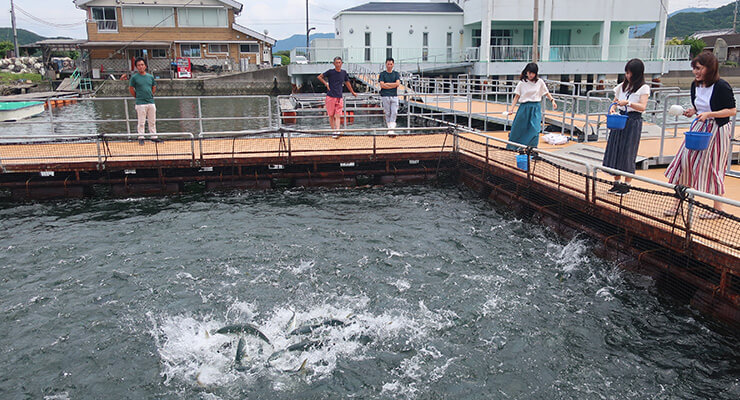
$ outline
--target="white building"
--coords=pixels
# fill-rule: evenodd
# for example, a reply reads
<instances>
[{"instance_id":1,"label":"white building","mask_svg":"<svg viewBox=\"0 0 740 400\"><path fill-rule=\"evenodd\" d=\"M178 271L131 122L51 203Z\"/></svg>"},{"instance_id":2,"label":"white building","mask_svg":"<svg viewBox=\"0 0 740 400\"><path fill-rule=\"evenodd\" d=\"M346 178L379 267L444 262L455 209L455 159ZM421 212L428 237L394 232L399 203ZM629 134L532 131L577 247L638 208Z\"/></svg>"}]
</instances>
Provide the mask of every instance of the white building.
<instances>
[{"instance_id":1,"label":"white building","mask_svg":"<svg viewBox=\"0 0 740 400\"><path fill-rule=\"evenodd\" d=\"M332 54L341 56L351 63L377 64L392 56L402 65L415 68L426 63L428 72L436 63L442 69L454 64L468 63L464 72L476 75L517 75L525 63L533 60L534 0L451 0L447 2L372 2L340 11L334 16L336 38L342 40L339 48L323 48L322 55ZM654 75L677 69L689 69L689 46L665 46L666 10L662 4L666 0L538 0L538 60L541 71L551 74L622 74L626 60L637 57L646 62L646 73ZM649 22L657 23L656 36L651 41L629 39L629 27ZM315 49L308 49L310 62L327 62L324 57L310 56Z\"/></svg>"}]
</instances>

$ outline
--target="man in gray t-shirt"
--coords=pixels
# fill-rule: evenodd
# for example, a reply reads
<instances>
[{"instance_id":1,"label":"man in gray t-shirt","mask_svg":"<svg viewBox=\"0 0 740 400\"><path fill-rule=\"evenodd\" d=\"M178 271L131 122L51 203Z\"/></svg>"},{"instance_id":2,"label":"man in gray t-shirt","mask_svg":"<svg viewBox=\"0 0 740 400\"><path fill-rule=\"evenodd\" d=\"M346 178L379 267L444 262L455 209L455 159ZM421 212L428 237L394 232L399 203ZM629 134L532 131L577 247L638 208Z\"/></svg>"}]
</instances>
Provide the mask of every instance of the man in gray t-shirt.
<instances>
[{"instance_id":1,"label":"man in gray t-shirt","mask_svg":"<svg viewBox=\"0 0 740 400\"><path fill-rule=\"evenodd\" d=\"M382 106L384 110L385 121L389 129L387 134L392 135L396 134L393 130L396 126L396 121L399 104L397 93L397 89L400 85L400 75L397 71L393 71L394 63L393 57L386 60L386 69L379 74L379 80L381 100Z\"/></svg>"}]
</instances>

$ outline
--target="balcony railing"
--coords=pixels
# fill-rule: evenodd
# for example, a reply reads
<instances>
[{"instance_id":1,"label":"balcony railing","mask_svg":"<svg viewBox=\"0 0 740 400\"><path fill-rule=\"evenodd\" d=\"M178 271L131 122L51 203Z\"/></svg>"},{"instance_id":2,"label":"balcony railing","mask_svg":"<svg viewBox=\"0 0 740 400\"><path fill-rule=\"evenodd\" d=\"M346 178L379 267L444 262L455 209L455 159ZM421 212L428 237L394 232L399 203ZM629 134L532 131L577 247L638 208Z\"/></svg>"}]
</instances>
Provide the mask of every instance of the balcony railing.
<instances>
[{"instance_id":1,"label":"balcony railing","mask_svg":"<svg viewBox=\"0 0 740 400\"><path fill-rule=\"evenodd\" d=\"M383 63L388 56L395 58L396 62L402 61L413 62L447 63L469 61L478 61L480 57L480 49L476 47L469 47L461 52L455 52L452 48L442 47L395 48L381 47L337 48L311 48L299 47L291 50L291 63L331 63L336 56L342 57L345 62L358 63ZM656 48L652 46L609 46L607 59L602 59L602 47L598 45L573 45L569 46L550 46L547 55L542 53L544 48L540 47L540 59L555 62L587 62L610 61L626 61L633 58L639 58L645 61L658 60ZM527 62L532 60L532 45L511 45L509 46L490 46L490 61L495 62ZM665 59L671 61L690 60L689 46L679 45L665 46Z\"/></svg>"}]
</instances>

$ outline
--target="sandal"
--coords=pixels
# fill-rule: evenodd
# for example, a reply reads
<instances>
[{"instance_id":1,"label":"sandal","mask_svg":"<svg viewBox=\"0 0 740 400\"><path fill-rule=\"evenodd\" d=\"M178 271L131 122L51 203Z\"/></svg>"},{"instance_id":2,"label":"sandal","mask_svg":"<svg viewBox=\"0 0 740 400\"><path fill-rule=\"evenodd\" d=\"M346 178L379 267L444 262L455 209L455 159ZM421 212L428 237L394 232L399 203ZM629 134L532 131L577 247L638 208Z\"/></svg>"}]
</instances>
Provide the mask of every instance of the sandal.
<instances>
[{"instance_id":1,"label":"sandal","mask_svg":"<svg viewBox=\"0 0 740 400\"><path fill-rule=\"evenodd\" d=\"M721 215L717 213L714 213L706 212L699 215L699 218L703 220L712 220L721 218Z\"/></svg>"}]
</instances>

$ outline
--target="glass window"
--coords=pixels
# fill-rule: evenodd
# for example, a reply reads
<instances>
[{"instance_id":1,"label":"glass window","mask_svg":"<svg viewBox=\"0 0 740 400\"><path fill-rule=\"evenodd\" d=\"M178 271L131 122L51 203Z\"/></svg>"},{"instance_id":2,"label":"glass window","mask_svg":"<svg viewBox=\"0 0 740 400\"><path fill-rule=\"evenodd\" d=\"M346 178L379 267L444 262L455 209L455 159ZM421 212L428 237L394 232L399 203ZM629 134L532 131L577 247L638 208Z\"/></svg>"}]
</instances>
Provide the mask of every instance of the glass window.
<instances>
[{"instance_id":1,"label":"glass window","mask_svg":"<svg viewBox=\"0 0 740 400\"><path fill-rule=\"evenodd\" d=\"M446 43L447 47L451 47L452 45L452 32L448 32L446 36Z\"/></svg>"},{"instance_id":2,"label":"glass window","mask_svg":"<svg viewBox=\"0 0 740 400\"><path fill-rule=\"evenodd\" d=\"M201 56L200 45L198 44L182 44L181 47L181 57L200 58Z\"/></svg>"},{"instance_id":3,"label":"glass window","mask_svg":"<svg viewBox=\"0 0 740 400\"><path fill-rule=\"evenodd\" d=\"M177 8L178 18L178 25L181 27L228 27L228 15L225 8Z\"/></svg>"},{"instance_id":4,"label":"glass window","mask_svg":"<svg viewBox=\"0 0 740 400\"><path fill-rule=\"evenodd\" d=\"M122 7L122 22L123 26L132 27L174 27L174 8L156 7Z\"/></svg>"},{"instance_id":5,"label":"glass window","mask_svg":"<svg viewBox=\"0 0 740 400\"><path fill-rule=\"evenodd\" d=\"M365 32L364 38L365 42L365 46L367 47L371 45L371 33L369 32Z\"/></svg>"},{"instance_id":6,"label":"glass window","mask_svg":"<svg viewBox=\"0 0 740 400\"><path fill-rule=\"evenodd\" d=\"M426 47L427 45L428 47L429 38L429 34L428 32L424 32L423 34L422 45Z\"/></svg>"},{"instance_id":7,"label":"glass window","mask_svg":"<svg viewBox=\"0 0 740 400\"><path fill-rule=\"evenodd\" d=\"M392 32L387 32L387 46L392 46Z\"/></svg>"},{"instance_id":8,"label":"glass window","mask_svg":"<svg viewBox=\"0 0 740 400\"><path fill-rule=\"evenodd\" d=\"M152 58L167 58L167 50L165 49L152 49L151 52Z\"/></svg>"},{"instance_id":9,"label":"glass window","mask_svg":"<svg viewBox=\"0 0 740 400\"><path fill-rule=\"evenodd\" d=\"M480 47L481 45L481 29L473 29L472 32L472 44L471 42L472 47Z\"/></svg>"},{"instance_id":10,"label":"glass window","mask_svg":"<svg viewBox=\"0 0 740 400\"><path fill-rule=\"evenodd\" d=\"M229 52L228 45L229 44L209 44L208 51L210 53L227 53Z\"/></svg>"},{"instance_id":11,"label":"glass window","mask_svg":"<svg viewBox=\"0 0 740 400\"><path fill-rule=\"evenodd\" d=\"M259 51L259 45L257 44L241 44L240 47L240 52L243 53L258 53Z\"/></svg>"},{"instance_id":12,"label":"glass window","mask_svg":"<svg viewBox=\"0 0 740 400\"><path fill-rule=\"evenodd\" d=\"M115 7L91 7L92 16L94 21L97 23L98 31L117 31L117 23L116 12Z\"/></svg>"}]
</instances>

